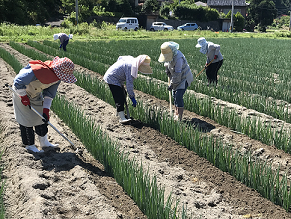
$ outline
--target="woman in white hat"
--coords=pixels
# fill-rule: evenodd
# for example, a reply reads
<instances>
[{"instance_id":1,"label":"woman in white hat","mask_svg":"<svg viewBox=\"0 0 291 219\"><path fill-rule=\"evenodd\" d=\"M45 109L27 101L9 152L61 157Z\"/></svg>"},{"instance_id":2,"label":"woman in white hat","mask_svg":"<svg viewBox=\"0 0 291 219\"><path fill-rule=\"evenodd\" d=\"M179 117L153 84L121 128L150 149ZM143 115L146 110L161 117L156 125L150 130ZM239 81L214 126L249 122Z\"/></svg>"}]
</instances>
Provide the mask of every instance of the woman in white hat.
<instances>
[{"instance_id":1,"label":"woman in white hat","mask_svg":"<svg viewBox=\"0 0 291 219\"><path fill-rule=\"evenodd\" d=\"M54 34L53 36L54 40L60 39L60 43L61 43L59 48L61 49L62 47L64 51L66 51L66 47L69 41L69 40L73 38L73 34L70 34L68 35L64 33L60 33L58 34Z\"/></svg>"},{"instance_id":2,"label":"woman in white hat","mask_svg":"<svg viewBox=\"0 0 291 219\"><path fill-rule=\"evenodd\" d=\"M120 118L119 123L126 123L131 120L125 117L124 110L124 105L126 100L125 91L123 86L126 81L126 86L127 92L129 96L132 101L132 106L136 107L137 103L135 97L133 83L134 79L136 79L138 75L138 71L145 74L153 74L152 70L150 66L150 62L151 60L149 56L145 55L140 55L135 58L131 56L119 56L118 60L107 70L104 76L104 81L108 84L114 99L117 111Z\"/></svg>"},{"instance_id":3,"label":"woman in white hat","mask_svg":"<svg viewBox=\"0 0 291 219\"><path fill-rule=\"evenodd\" d=\"M56 94L59 85L61 81L68 83L75 83L77 80L73 74L74 68L74 63L68 58L60 58L57 56L51 61L47 61L43 62L39 60L30 61L27 66L20 70L19 74L14 79L13 87L16 92L21 98L21 100L13 95L13 102L15 117L20 126L21 137L26 149L31 152L43 152L43 150L39 150L35 145L35 138L34 131L38 135L40 147L56 147L59 145L51 144L48 140L47 136L48 130L47 125L47 121L49 121L49 112L52 101ZM44 121L33 111L30 108L32 105L46 120Z\"/></svg>"},{"instance_id":4,"label":"woman in white hat","mask_svg":"<svg viewBox=\"0 0 291 219\"><path fill-rule=\"evenodd\" d=\"M172 91L174 101L175 109L175 113L174 118L177 120L181 120L183 115L184 105L183 96L188 86L190 86L193 80L193 76L191 72L190 68L185 57L179 49L179 44L172 42L166 42L161 45L161 53L158 61L165 63L166 71L170 79L170 83L167 90Z\"/></svg>"},{"instance_id":5,"label":"woman in white hat","mask_svg":"<svg viewBox=\"0 0 291 219\"><path fill-rule=\"evenodd\" d=\"M201 53L206 55L207 56L207 60L205 65L206 73L208 81L208 85L211 83L215 83L217 86L217 75L218 71L222 65L223 63L223 57L220 51L220 45L209 42L203 37L202 37L198 39L198 43L196 44L196 48L200 48L200 51Z\"/></svg>"}]
</instances>

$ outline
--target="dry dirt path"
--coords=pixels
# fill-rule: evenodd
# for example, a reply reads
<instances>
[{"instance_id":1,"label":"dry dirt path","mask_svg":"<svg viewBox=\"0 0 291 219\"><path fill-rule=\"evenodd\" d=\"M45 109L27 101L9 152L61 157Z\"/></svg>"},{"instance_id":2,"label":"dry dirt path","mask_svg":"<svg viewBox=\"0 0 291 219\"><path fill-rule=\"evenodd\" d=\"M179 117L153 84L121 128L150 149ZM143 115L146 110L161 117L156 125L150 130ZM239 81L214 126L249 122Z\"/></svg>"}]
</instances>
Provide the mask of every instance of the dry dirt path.
<instances>
[{"instance_id":1,"label":"dry dirt path","mask_svg":"<svg viewBox=\"0 0 291 219\"><path fill-rule=\"evenodd\" d=\"M130 199L125 195L112 178L106 176L101 165L91 157L71 131L54 114L51 121L60 130L71 138L80 150L77 154L75 149L70 147L62 138L50 130L51 142L59 143L61 148L59 152L49 151L41 155L32 155L26 152L22 146L17 125L14 119L11 98L8 90L3 88L5 83L12 83L15 73L1 60L1 106L1 124L6 127L2 133L3 139L2 145L5 149L3 160L6 165L4 175L7 179L7 190L5 198L10 214L19 218L19 214L27 218L33 218L26 215L38 215L42 218L102 218L98 214L102 208L109 216L103 218L114 218L123 216L123 218L145 218ZM238 182L231 176L212 166L209 162L186 149L162 134L142 124L138 126L124 126L119 124L113 107L91 95L78 86L61 83L59 92L78 104L86 113L94 118L98 123L111 137L119 142L124 150L137 160L142 160L145 168L149 167L150 173L156 175L159 183L166 186L166 195L171 192L184 203L188 204L188 208L197 216L204 218L241 218L245 214L251 214L255 216L261 213L261 218L291 218L291 214L285 212L285 210L263 198L255 191ZM185 114L187 118L193 119L202 126L208 127L209 131L221 133L235 143L252 147L264 148L275 159L276 154L280 154L281 159L290 159L291 157L274 148L269 147L242 135L234 134L227 129L208 119L186 111ZM136 91L138 97L150 103L167 107L166 102ZM2 45L19 59L24 64L31 60L6 45ZM94 73L78 66L77 69L89 73Z\"/></svg>"}]
</instances>

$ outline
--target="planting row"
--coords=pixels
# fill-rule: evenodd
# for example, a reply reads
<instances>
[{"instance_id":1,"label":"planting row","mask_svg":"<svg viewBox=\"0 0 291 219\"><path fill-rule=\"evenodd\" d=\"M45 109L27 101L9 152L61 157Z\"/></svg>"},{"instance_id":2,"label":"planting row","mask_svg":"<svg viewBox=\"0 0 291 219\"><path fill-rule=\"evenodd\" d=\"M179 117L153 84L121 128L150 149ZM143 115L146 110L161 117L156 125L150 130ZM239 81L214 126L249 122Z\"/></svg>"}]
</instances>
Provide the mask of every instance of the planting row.
<instances>
[{"instance_id":1,"label":"planting row","mask_svg":"<svg viewBox=\"0 0 291 219\"><path fill-rule=\"evenodd\" d=\"M264 122L259 119L253 118L245 118L238 114L236 110L227 109L213 104L210 98L202 99L190 92L186 92L185 97L185 108L200 115L208 117L219 123L236 131L247 135L268 145L275 145L277 148L282 149L286 152L291 153L291 142L289 139L289 129L284 129L283 125L279 130L277 128L273 129L271 122L266 126ZM139 90L157 97L158 99L168 100L168 95L165 91L167 86L166 83L155 82L154 80L149 81L149 80L143 77L139 77L134 81L135 89ZM75 55L70 53L66 53L67 57L71 58L76 63L94 71L96 66L94 65L95 61L87 59L81 56ZM10 43L14 48L34 59L46 60L47 59L46 55L39 55L39 53L34 50L25 48L26 47L14 43ZM46 52L53 55L57 53L57 50L37 43L32 44L36 44L38 49L42 49ZM273 108L265 103L265 107L271 111Z\"/></svg>"},{"instance_id":2,"label":"planting row","mask_svg":"<svg viewBox=\"0 0 291 219\"><path fill-rule=\"evenodd\" d=\"M137 107L138 108L131 112L133 117L139 119L161 131L161 132L170 136L178 142L193 150L201 156L205 157L215 165L222 169L223 171L227 171L248 185L253 187L262 193L266 197L267 197L276 203L284 206L286 210L289 209L290 204L290 195L288 189L288 185L286 177L279 181L279 176L278 172L274 173L272 172L270 167L257 161L252 161L250 154L242 155L240 153L233 151L230 147L224 146L218 141L214 141L212 137L202 136L200 131L181 123L178 124L161 111L160 110L147 107L141 102L139 102ZM89 90L99 90L95 88L104 86L104 84L98 80L94 81L94 79L80 73L76 74L78 78L78 83L82 84L82 87ZM103 95L110 90L107 87L101 92ZM110 97L110 95L105 95L105 97ZM92 86L96 86L93 89Z\"/></svg>"}]
</instances>

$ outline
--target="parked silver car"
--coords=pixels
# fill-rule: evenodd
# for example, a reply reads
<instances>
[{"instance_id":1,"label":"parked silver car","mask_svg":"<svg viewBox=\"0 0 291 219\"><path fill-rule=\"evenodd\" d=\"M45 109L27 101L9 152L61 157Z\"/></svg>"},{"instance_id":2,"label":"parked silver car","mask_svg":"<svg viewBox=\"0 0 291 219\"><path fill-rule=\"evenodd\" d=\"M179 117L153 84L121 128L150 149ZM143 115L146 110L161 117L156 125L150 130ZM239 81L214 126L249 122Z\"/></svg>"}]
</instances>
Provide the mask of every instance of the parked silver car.
<instances>
[{"instance_id":1,"label":"parked silver car","mask_svg":"<svg viewBox=\"0 0 291 219\"><path fill-rule=\"evenodd\" d=\"M196 30L200 27L195 23L187 23L185 24L184 24L180 26L177 27L177 30L184 30L188 31L191 30Z\"/></svg>"},{"instance_id":2,"label":"parked silver car","mask_svg":"<svg viewBox=\"0 0 291 219\"><path fill-rule=\"evenodd\" d=\"M161 22L153 22L150 28L150 31L163 31L163 30L165 31L170 30L174 30L173 26L169 25L165 24L167 23Z\"/></svg>"}]
</instances>

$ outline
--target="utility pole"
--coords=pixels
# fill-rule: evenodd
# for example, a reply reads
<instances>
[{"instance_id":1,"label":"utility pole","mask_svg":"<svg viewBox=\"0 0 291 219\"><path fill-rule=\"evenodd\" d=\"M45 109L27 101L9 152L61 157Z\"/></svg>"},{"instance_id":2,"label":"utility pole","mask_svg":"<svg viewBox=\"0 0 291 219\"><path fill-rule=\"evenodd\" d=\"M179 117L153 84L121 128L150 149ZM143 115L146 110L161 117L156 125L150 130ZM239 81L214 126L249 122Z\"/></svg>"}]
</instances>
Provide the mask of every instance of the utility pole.
<instances>
[{"instance_id":1,"label":"utility pole","mask_svg":"<svg viewBox=\"0 0 291 219\"><path fill-rule=\"evenodd\" d=\"M76 0L76 4L75 2L76 6L75 4L76 18L76 25L78 25L78 0Z\"/></svg>"},{"instance_id":2,"label":"utility pole","mask_svg":"<svg viewBox=\"0 0 291 219\"><path fill-rule=\"evenodd\" d=\"M232 0L232 7L231 20L230 31L232 34L233 30L233 20L234 6L234 0Z\"/></svg>"}]
</instances>

